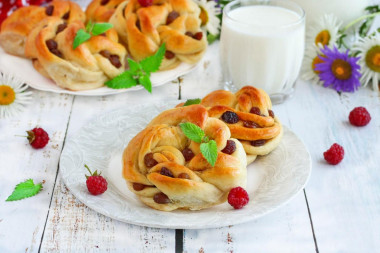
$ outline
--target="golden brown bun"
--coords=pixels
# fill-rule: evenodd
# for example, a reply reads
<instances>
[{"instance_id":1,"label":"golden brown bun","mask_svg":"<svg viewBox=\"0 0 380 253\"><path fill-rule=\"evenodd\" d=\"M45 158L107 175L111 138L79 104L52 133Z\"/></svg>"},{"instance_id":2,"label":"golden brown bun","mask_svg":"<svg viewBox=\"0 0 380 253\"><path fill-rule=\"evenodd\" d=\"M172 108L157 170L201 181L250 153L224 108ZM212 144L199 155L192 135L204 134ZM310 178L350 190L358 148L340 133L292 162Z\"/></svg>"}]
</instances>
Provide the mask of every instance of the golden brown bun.
<instances>
[{"instance_id":1,"label":"golden brown bun","mask_svg":"<svg viewBox=\"0 0 380 253\"><path fill-rule=\"evenodd\" d=\"M78 4L70 1L60 1L56 0L45 7L30 6L19 8L14 12L2 23L0 33L0 44L7 53L24 57L24 47L27 36L35 26L45 18L51 16L58 17L68 23L74 22L79 20L83 22L85 21L85 15Z\"/></svg>"},{"instance_id":2,"label":"golden brown bun","mask_svg":"<svg viewBox=\"0 0 380 253\"><path fill-rule=\"evenodd\" d=\"M93 22L108 22L108 21L115 11L118 5L127 0L93 0L87 7L86 12L87 22L91 20Z\"/></svg>"},{"instance_id":3,"label":"golden brown bun","mask_svg":"<svg viewBox=\"0 0 380 253\"><path fill-rule=\"evenodd\" d=\"M34 67L42 74L49 77L55 81L57 85L63 88L73 90L85 90L97 88L103 86L105 81L122 73L125 65L126 49L118 42L117 32L113 29L108 30L104 35L94 36L89 40L73 50L73 42L76 34L79 29L84 29L84 24L80 21L69 24L65 24L63 20L57 17L48 17L35 27L30 33L26 42L25 53L27 57L33 59ZM118 64L112 64L111 57L118 59Z\"/></svg>"},{"instance_id":4,"label":"golden brown bun","mask_svg":"<svg viewBox=\"0 0 380 253\"><path fill-rule=\"evenodd\" d=\"M246 158L244 150L240 142L230 138L230 132L226 124L219 120L208 116L207 109L199 104L165 111L152 120L150 124L130 141L123 154L123 175L131 191L135 193L143 203L158 210L169 211L180 208L184 209L197 210L209 207L224 202L230 189L237 186L246 187ZM183 122L191 122L201 127L210 138L216 141L218 149L218 157L214 168L207 162L200 151L200 144L189 140L183 133L178 124ZM230 155L221 152L227 144L227 139L236 143L236 151ZM156 194L163 194L169 198L168 203L158 203L154 199ZM190 160L186 161L182 151L186 148L191 149L195 156ZM147 165L143 159L150 153L157 164ZM174 177L166 175L163 170L169 171Z\"/></svg>"},{"instance_id":5,"label":"golden brown bun","mask_svg":"<svg viewBox=\"0 0 380 253\"><path fill-rule=\"evenodd\" d=\"M201 104L209 108L209 116L221 119L224 112L229 111L236 113L240 119L237 123L231 124L226 123L231 131L231 136L241 141L247 154L248 163L253 162L256 158L257 155L265 155L271 152L279 145L283 132L281 123L277 117L272 118L269 113L272 108L271 100L265 91L251 86L245 86L234 94L228 91L223 90L219 90L212 92L202 99ZM263 140L264 144L259 146L255 146L251 145L251 141ZM254 106L259 110L260 115L249 112ZM247 122L254 122L255 128L251 128L247 127Z\"/></svg>"},{"instance_id":6,"label":"golden brown bun","mask_svg":"<svg viewBox=\"0 0 380 253\"><path fill-rule=\"evenodd\" d=\"M181 62L185 62L191 64L198 62L203 55L207 47L207 41L205 36L200 28L201 20L199 19L200 9L197 4L190 0L154 0L152 6L146 7L141 7L137 0L130 0L120 4L108 22L113 24L121 39L125 44L132 58L139 61L155 53L162 44L165 43L167 52L160 68L162 70L176 67Z\"/></svg>"}]
</instances>

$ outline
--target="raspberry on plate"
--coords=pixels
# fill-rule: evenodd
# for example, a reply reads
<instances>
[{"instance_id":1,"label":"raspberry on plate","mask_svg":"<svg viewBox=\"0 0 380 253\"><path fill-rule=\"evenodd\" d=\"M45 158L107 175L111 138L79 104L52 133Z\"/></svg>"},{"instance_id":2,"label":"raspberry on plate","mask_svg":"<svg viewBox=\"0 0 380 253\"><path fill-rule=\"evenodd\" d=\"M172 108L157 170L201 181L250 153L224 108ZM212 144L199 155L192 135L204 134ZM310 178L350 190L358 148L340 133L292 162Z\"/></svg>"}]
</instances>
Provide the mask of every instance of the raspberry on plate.
<instances>
[{"instance_id":1,"label":"raspberry on plate","mask_svg":"<svg viewBox=\"0 0 380 253\"><path fill-rule=\"evenodd\" d=\"M98 172L96 170L93 174L87 165L84 165L91 175L89 176L86 175L87 181L86 179L86 184L89 192L93 195L98 195L104 193L107 189L108 184L105 178L104 178L100 175L101 173L98 174Z\"/></svg>"},{"instance_id":2,"label":"raspberry on plate","mask_svg":"<svg viewBox=\"0 0 380 253\"><path fill-rule=\"evenodd\" d=\"M240 187L236 187L231 189L228 195L228 203L236 209L240 209L244 207L249 201L249 197L248 194L244 188Z\"/></svg>"},{"instance_id":3,"label":"raspberry on plate","mask_svg":"<svg viewBox=\"0 0 380 253\"><path fill-rule=\"evenodd\" d=\"M357 126L364 126L368 124L370 122L371 118L371 117L368 111L363 107L356 107L350 112L349 116L349 120L352 125Z\"/></svg>"},{"instance_id":4,"label":"raspberry on plate","mask_svg":"<svg viewBox=\"0 0 380 253\"><path fill-rule=\"evenodd\" d=\"M329 164L336 165L342 161L344 157L344 151L343 147L336 143L334 143L330 148L330 149L323 153L324 157L324 158Z\"/></svg>"},{"instance_id":5,"label":"raspberry on plate","mask_svg":"<svg viewBox=\"0 0 380 253\"><path fill-rule=\"evenodd\" d=\"M27 137L31 146L36 149L38 149L42 148L46 146L49 140L49 137L47 133L44 129L40 128L34 128L34 129L27 131L28 136Z\"/></svg>"}]
</instances>

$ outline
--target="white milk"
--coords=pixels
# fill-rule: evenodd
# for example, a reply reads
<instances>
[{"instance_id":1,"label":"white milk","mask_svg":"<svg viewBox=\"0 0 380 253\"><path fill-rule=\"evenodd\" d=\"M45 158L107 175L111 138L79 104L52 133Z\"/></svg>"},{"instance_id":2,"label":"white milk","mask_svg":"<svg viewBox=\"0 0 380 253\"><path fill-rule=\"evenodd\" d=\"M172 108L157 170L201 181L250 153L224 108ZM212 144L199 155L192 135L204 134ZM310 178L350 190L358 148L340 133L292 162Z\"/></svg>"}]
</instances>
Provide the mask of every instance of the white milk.
<instances>
[{"instance_id":1,"label":"white milk","mask_svg":"<svg viewBox=\"0 0 380 253\"><path fill-rule=\"evenodd\" d=\"M367 6L375 4L375 0L292 0L297 3L306 11L306 19L308 26L311 25L319 19L322 15L332 13L338 17L338 19L342 21L344 25L348 23L365 14L364 10Z\"/></svg>"},{"instance_id":2,"label":"white milk","mask_svg":"<svg viewBox=\"0 0 380 253\"><path fill-rule=\"evenodd\" d=\"M280 7L261 5L253 5L247 6L239 7L228 12L228 18L224 12L222 31L221 34L221 58L225 82L231 80L237 89L246 85L250 85L262 88L269 94L281 93L292 88L295 82L299 72L304 52L304 21L296 12Z\"/></svg>"}]
</instances>

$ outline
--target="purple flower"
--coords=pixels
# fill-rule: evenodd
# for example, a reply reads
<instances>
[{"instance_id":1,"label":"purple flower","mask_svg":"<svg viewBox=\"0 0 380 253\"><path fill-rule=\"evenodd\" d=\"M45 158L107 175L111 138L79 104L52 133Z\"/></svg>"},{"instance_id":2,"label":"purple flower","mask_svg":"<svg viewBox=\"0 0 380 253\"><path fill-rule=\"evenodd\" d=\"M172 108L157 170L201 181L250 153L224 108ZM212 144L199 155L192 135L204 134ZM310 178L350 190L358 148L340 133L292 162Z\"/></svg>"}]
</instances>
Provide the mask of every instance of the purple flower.
<instances>
[{"instance_id":1,"label":"purple flower","mask_svg":"<svg viewBox=\"0 0 380 253\"><path fill-rule=\"evenodd\" d=\"M337 91L353 92L359 88L360 84L359 80L361 75L359 71L360 67L357 63L360 57L352 57L348 56L348 49L345 53L341 52L335 47L332 49L326 47L323 49L321 49L322 54L319 57L323 62L315 65L315 70L319 71L319 77L322 82L324 87L328 87L330 86Z\"/></svg>"}]
</instances>

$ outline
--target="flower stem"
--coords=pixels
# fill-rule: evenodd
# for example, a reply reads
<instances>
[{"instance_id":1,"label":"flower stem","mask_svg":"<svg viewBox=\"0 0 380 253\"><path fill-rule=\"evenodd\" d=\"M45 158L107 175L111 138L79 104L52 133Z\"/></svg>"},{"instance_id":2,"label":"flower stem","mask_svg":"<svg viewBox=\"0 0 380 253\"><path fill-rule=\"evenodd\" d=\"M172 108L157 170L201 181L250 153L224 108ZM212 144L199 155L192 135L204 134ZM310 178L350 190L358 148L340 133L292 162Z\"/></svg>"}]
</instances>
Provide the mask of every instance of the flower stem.
<instances>
[{"instance_id":1,"label":"flower stem","mask_svg":"<svg viewBox=\"0 0 380 253\"><path fill-rule=\"evenodd\" d=\"M375 16L380 14L380 12L376 12L374 13L362 16L354 20L348 24L343 28L342 33L346 32L350 27L363 20L368 18L375 17Z\"/></svg>"}]
</instances>

